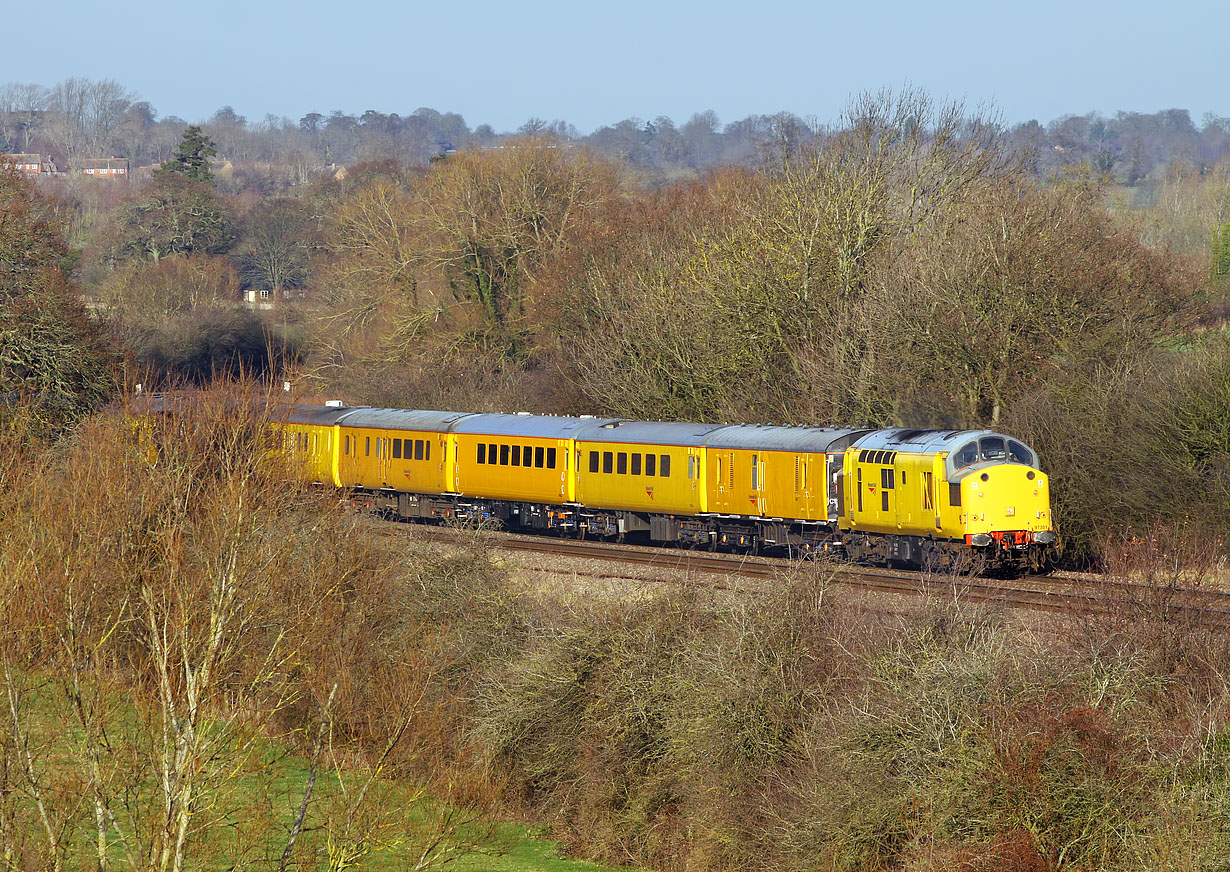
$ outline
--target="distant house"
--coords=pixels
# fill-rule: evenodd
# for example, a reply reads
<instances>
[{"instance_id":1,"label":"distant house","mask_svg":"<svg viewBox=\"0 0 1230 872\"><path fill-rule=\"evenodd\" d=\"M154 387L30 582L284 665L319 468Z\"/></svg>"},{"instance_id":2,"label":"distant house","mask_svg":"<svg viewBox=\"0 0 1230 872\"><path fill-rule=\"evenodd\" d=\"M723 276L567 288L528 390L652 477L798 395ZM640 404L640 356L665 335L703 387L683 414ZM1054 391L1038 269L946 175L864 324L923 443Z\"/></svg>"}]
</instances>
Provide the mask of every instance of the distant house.
<instances>
[{"instance_id":1,"label":"distant house","mask_svg":"<svg viewBox=\"0 0 1230 872\"><path fill-rule=\"evenodd\" d=\"M251 308L265 310L273 309L274 299L273 291L267 289L249 289L244 291L244 302Z\"/></svg>"},{"instance_id":2,"label":"distant house","mask_svg":"<svg viewBox=\"0 0 1230 872\"><path fill-rule=\"evenodd\" d=\"M103 159L88 159L80 162L80 173L87 176L106 178L128 178L130 170L130 163L128 159L111 157Z\"/></svg>"},{"instance_id":3,"label":"distant house","mask_svg":"<svg viewBox=\"0 0 1230 872\"><path fill-rule=\"evenodd\" d=\"M28 176L53 175L57 173L57 169L51 157L32 153L19 153L17 154L0 154L0 161L11 166L18 171Z\"/></svg>"}]
</instances>

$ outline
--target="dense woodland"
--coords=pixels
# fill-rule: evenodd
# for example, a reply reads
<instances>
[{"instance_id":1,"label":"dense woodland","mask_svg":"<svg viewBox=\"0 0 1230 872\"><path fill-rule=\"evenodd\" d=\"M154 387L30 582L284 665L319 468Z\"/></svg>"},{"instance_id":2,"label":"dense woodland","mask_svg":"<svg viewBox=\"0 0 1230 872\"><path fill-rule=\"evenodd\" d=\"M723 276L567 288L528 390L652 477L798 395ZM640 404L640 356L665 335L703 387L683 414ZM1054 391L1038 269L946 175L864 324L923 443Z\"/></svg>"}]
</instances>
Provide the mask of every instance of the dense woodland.
<instances>
[{"instance_id":1,"label":"dense woodland","mask_svg":"<svg viewBox=\"0 0 1230 872\"><path fill-rule=\"evenodd\" d=\"M1009 127L915 92L861 96L828 128L791 117L626 121L584 137L558 121L503 135L433 111L247 122L224 109L200 126L163 118L115 83L70 80L51 89L9 85L0 101L0 135L11 150L54 152L62 167L107 152L143 166L129 181L0 174L0 392L5 393L0 519L10 533L0 548L7 731L0 741L0 848L9 867L185 868L185 855L290 868L350 868L398 846L366 788L317 801L296 848L293 800L281 820L244 813L232 774L260 769L259 737L277 736L336 779L376 784L386 765L455 801L543 816L579 851L664 868L1223 868L1230 810L1230 698L1221 638L1169 622L1165 607L1034 638L997 616L948 606L893 624L831 594L820 570L777 593L770 607L670 594L648 605L554 600L517 591L479 544L456 553L392 552L321 495L289 490L257 446L256 427L223 414L243 377L292 382L293 396L394 406L829 425L995 426L1031 442L1051 474L1067 560L1158 584L1216 579L1230 532L1230 128L1224 118L1195 125L1182 110ZM121 407L137 384L205 387L213 423L184 439L186 422L169 422L154 466ZM39 718L72 722L80 747L57 749ZM353 756L359 776L319 755L326 732ZM482 839L445 815L436 826L454 845ZM206 836L210 826L245 835L231 843Z\"/></svg>"}]
</instances>

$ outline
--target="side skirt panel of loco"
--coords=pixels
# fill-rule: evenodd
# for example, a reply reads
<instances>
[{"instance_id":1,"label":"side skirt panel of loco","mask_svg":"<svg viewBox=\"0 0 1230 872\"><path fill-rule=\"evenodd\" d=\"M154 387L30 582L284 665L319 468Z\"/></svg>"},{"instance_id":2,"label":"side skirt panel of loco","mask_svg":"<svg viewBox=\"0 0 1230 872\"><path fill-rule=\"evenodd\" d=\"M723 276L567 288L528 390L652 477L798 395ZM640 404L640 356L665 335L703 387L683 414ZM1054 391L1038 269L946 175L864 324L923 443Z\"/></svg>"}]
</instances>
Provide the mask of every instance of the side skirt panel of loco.
<instances>
[{"instance_id":1,"label":"side skirt panel of loco","mask_svg":"<svg viewBox=\"0 0 1230 872\"><path fill-rule=\"evenodd\" d=\"M478 499L456 495L431 495L389 491L354 490L353 501L376 512L402 520L481 522L497 521L509 528L574 535L621 539L627 536L659 543L724 550L757 550L762 547L783 549L799 553L821 552L841 549L839 541L829 525L776 519L766 520L735 517L656 515L620 510L603 510L569 504L552 505L493 499Z\"/></svg>"}]
</instances>

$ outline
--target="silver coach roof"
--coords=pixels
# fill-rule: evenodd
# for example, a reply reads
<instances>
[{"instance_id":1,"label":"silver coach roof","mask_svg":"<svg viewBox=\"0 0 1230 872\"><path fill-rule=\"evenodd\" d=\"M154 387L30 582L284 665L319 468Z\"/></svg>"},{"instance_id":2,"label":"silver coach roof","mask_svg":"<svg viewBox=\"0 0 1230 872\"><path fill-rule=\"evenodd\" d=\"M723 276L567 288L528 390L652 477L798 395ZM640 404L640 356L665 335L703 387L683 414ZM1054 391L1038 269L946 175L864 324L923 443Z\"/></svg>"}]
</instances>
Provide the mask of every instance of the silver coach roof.
<instances>
[{"instance_id":1,"label":"silver coach roof","mask_svg":"<svg viewBox=\"0 0 1230 872\"><path fill-rule=\"evenodd\" d=\"M303 405L297 404L292 406L279 408L271 405L268 409L270 420L288 423L303 424L319 426L331 426L355 410L342 407L329 407L313 405Z\"/></svg>"},{"instance_id":2,"label":"silver coach roof","mask_svg":"<svg viewBox=\"0 0 1230 872\"><path fill-rule=\"evenodd\" d=\"M665 422L645 422L626 420L587 421L588 424L576 438L580 440L598 443L624 443L698 447L704 447L706 435L729 425Z\"/></svg>"},{"instance_id":3,"label":"silver coach roof","mask_svg":"<svg viewBox=\"0 0 1230 872\"><path fill-rule=\"evenodd\" d=\"M573 439L585 427L616 422L620 419L514 414L480 413L468 417L457 425L454 432L461 434L513 437Z\"/></svg>"},{"instance_id":4,"label":"silver coach roof","mask_svg":"<svg viewBox=\"0 0 1230 872\"><path fill-rule=\"evenodd\" d=\"M473 413L465 413L430 410L405 410L378 408L359 407L338 409L342 414L338 419L338 423L344 426L399 430L409 430L445 433L451 431L457 422L471 416Z\"/></svg>"},{"instance_id":5,"label":"silver coach roof","mask_svg":"<svg viewBox=\"0 0 1230 872\"><path fill-rule=\"evenodd\" d=\"M832 450L843 450L853 440L867 431L858 429L800 427L744 424L724 427L709 434L704 441L705 447L730 449L782 451L801 453L820 453Z\"/></svg>"}]
</instances>

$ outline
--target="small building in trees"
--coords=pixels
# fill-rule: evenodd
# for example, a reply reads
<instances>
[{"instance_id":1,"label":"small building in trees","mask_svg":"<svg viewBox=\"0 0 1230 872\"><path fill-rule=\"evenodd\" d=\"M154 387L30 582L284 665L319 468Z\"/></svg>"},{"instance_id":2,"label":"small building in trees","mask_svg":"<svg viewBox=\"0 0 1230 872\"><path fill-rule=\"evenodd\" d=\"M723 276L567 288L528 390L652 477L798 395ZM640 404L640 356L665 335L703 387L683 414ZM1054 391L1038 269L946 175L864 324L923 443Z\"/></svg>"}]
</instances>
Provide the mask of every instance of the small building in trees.
<instances>
[{"instance_id":1,"label":"small building in trees","mask_svg":"<svg viewBox=\"0 0 1230 872\"><path fill-rule=\"evenodd\" d=\"M80 162L80 173L87 176L106 178L120 178L127 179L130 172L130 163L128 159L111 157L99 159L87 159Z\"/></svg>"},{"instance_id":2,"label":"small building in trees","mask_svg":"<svg viewBox=\"0 0 1230 872\"><path fill-rule=\"evenodd\" d=\"M11 166L17 171L29 177L43 175L53 175L57 174L57 168L51 156L34 153L19 153L15 154L0 154L0 162Z\"/></svg>"}]
</instances>

